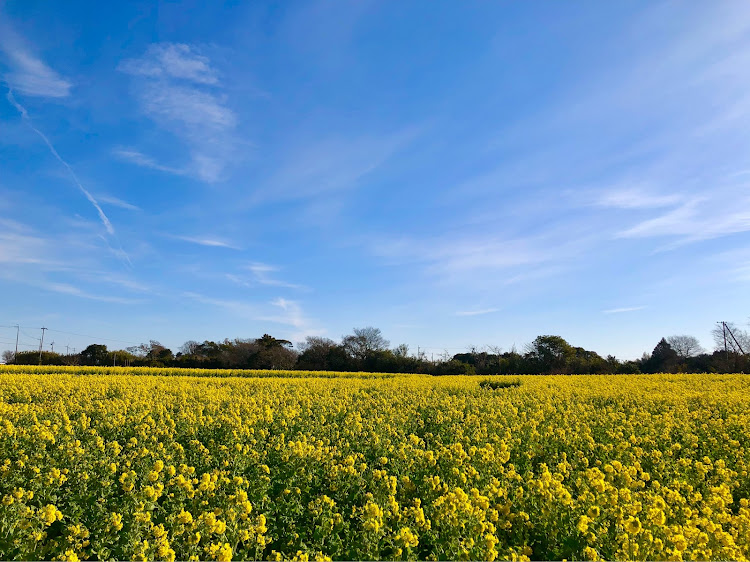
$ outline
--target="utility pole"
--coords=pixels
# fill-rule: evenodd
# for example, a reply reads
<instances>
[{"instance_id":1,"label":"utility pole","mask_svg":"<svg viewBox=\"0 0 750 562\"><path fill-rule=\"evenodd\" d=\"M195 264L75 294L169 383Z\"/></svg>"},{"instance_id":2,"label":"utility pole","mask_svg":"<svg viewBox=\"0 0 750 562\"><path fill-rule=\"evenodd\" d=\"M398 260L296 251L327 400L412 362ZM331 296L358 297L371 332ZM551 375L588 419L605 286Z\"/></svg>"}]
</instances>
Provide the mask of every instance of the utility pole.
<instances>
[{"instance_id":1,"label":"utility pole","mask_svg":"<svg viewBox=\"0 0 750 562\"><path fill-rule=\"evenodd\" d=\"M69 355L69 345L64 346L66 347L66 356Z\"/></svg>"},{"instance_id":2,"label":"utility pole","mask_svg":"<svg viewBox=\"0 0 750 562\"><path fill-rule=\"evenodd\" d=\"M18 325L14 325L17 329L17 333L15 349L14 362L15 363L17 363L18 346L19 338L20 326Z\"/></svg>"},{"instance_id":3,"label":"utility pole","mask_svg":"<svg viewBox=\"0 0 750 562\"><path fill-rule=\"evenodd\" d=\"M52 341L50 345L51 345L51 350L53 354L54 352L54 343L56 342Z\"/></svg>"},{"instance_id":4,"label":"utility pole","mask_svg":"<svg viewBox=\"0 0 750 562\"><path fill-rule=\"evenodd\" d=\"M730 328L725 323L726 329L729 333L730 336L739 350L741 354L745 355L745 352L741 345Z\"/></svg>"},{"instance_id":5,"label":"utility pole","mask_svg":"<svg viewBox=\"0 0 750 562\"><path fill-rule=\"evenodd\" d=\"M42 363L42 354L43 342L45 330L47 330L47 328L43 327L41 328L42 332L42 336L40 340L39 355L39 365L43 364Z\"/></svg>"}]
</instances>

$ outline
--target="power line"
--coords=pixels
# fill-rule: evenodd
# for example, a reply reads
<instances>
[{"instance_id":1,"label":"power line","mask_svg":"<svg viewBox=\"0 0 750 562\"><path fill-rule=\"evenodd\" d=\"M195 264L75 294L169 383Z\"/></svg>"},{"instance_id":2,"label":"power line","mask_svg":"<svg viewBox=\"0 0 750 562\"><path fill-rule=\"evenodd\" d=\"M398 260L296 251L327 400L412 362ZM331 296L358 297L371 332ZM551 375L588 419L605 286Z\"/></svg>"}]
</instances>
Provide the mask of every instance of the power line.
<instances>
[{"instance_id":1,"label":"power line","mask_svg":"<svg viewBox=\"0 0 750 562\"><path fill-rule=\"evenodd\" d=\"M38 344L28 344L20 343L19 341L19 346L34 348L38 348ZM15 342L11 341L4 341L0 340L0 343L10 345L15 345Z\"/></svg>"},{"instance_id":2,"label":"power line","mask_svg":"<svg viewBox=\"0 0 750 562\"><path fill-rule=\"evenodd\" d=\"M136 345L138 345L143 342L138 342L108 338L84 334L76 333L55 329L45 328L45 330L52 332L88 338L98 341L108 341L120 343L126 343ZM23 329L36 330L41 328L29 326L20 326L21 330L21 333L33 339L39 339L24 332ZM4 325L0 325L0 327L16 328L16 325L8 326Z\"/></svg>"},{"instance_id":3,"label":"power line","mask_svg":"<svg viewBox=\"0 0 750 562\"><path fill-rule=\"evenodd\" d=\"M60 333L82 337L90 338L96 340L111 341L119 343L127 343L131 344L138 345L143 342L135 342L131 341L114 339L88 335L69 332L60 330L47 329L52 332Z\"/></svg>"}]
</instances>

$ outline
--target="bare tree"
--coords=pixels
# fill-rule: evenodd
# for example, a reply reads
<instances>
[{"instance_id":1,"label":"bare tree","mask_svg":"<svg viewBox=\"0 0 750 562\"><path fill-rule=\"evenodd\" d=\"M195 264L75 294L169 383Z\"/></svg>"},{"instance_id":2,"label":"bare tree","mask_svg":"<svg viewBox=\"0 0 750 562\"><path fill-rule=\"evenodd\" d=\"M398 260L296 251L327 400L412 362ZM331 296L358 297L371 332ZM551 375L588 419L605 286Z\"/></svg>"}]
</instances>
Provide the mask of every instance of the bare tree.
<instances>
[{"instance_id":1,"label":"bare tree","mask_svg":"<svg viewBox=\"0 0 750 562\"><path fill-rule=\"evenodd\" d=\"M390 342L383 337L380 329L372 327L367 327L363 328L356 328L353 330L354 334L343 337L342 344L347 353L351 356L357 359L364 359L376 352L388 349Z\"/></svg>"},{"instance_id":2,"label":"bare tree","mask_svg":"<svg viewBox=\"0 0 750 562\"><path fill-rule=\"evenodd\" d=\"M298 344L298 348L300 352L297 364L297 368L316 370L333 370L346 368L349 358L343 347L331 339L317 336L308 336L305 342Z\"/></svg>"},{"instance_id":3,"label":"bare tree","mask_svg":"<svg viewBox=\"0 0 750 562\"><path fill-rule=\"evenodd\" d=\"M188 340L180 347L179 351L184 355L191 355L195 354L198 349L200 345L199 342L192 340Z\"/></svg>"},{"instance_id":4,"label":"bare tree","mask_svg":"<svg viewBox=\"0 0 750 562\"><path fill-rule=\"evenodd\" d=\"M684 360L688 358L699 354L704 351L696 337L688 335L675 335L667 338L667 341L672 348L677 354L680 359Z\"/></svg>"},{"instance_id":5,"label":"bare tree","mask_svg":"<svg viewBox=\"0 0 750 562\"><path fill-rule=\"evenodd\" d=\"M394 348L393 351L394 355L398 357L407 357L409 352L409 348L407 344L403 343Z\"/></svg>"},{"instance_id":6,"label":"bare tree","mask_svg":"<svg viewBox=\"0 0 750 562\"><path fill-rule=\"evenodd\" d=\"M5 364L11 364L15 362L15 352L10 350L7 350L2 352L2 359Z\"/></svg>"},{"instance_id":7,"label":"bare tree","mask_svg":"<svg viewBox=\"0 0 750 562\"><path fill-rule=\"evenodd\" d=\"M742 354L750 352L750 334L736 326L733 322L720 322L713 328L712 333L716 350Z\"/></svg>"}]
</instances>

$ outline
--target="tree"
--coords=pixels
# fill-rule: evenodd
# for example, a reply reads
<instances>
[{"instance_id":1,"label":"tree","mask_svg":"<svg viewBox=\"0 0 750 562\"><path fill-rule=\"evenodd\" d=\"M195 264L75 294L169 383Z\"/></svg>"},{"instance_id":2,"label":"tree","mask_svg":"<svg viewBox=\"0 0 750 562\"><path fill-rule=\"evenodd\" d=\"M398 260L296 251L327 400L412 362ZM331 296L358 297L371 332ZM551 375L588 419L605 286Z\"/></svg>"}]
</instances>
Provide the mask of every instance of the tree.
<instances>
[{"instance_id":1,"label":"tree","mask_svg":"<svg viewBox=\"0 0 750 562\"><path fill-rule=\"evenodd\" d=\"M256 343L263 347L267 349L282 347L291 348L292 346L292 342L288 340L274 338L268 334L264 334L261 338L255 340Z\"/></svg>"},{"instance_id":2,"label":"tree","mask_svg":"<svg viewBox=\"0 0 750 562\"><path fill-rule=\"evenodd\" d=\"M227 368L238 368L247 369L256 367L254 357L260 352L260 347L256 342L256 340L235 338L235 340L225 340L221 345L221 366Z\"/></svg>"},{"instance_id":3,"label":"tree","mask_svg":"<svg viewBox=\"0 0 750 562\"><path fill-rule=\"evenodd\" d=\"M108 353L107 346L102 344L91 344L80 353L80 357L82 365L90 365L95 366L108 364Z\"/></svg>"},{"instance_id":4,"label":"tree","mask_svg":"<svg viewBox=\"0 0 750 562\"><path fill-rule=\"evenodd\" d=\"M150 340L148 344L143 343L139 345L126 348L129 353L145 361L148 366L163 366L172 361L174 357L172 351L164 346L159 342L155 340Z\"/></svg>"},{"instance_id":5,"label":"tree","mask_svg":"<svg viewBox=\"0 0 750 562\"><path fill-rule=\"evenodd\" d=\"M689 335L675 335L669 337L666 341L677 354L680 359L684 361L690 357L697 355L703 352L703 350L697 338Z\"/></svg>"},{"instance_id":6,"label":"tree","mask_svg":"<svg viewBox=\"0 0 750 562\"><path fill-rule=\"evenodd\" d=\"M741 329L731 322L724 322L716 325L712 331L716 351L725 351L743 354L750 352L750 335L745 331Z\"/></svg>"},{"instance_id":7,"label":"tree","mask_svg":"<svg viewBox=\"0 0 750 562\"><path fill-rule=\"evenodd\" d=\"M2 356L3 363L7 364L11 364L15 362L15 352L10 350L5 350L7 351L3 351Z\"/></svg>"},{"instance_id":8,"label":"tree","mask_svg":"<svg viewBox=\"0 0 750 562\"><path fill-rule=\"evenodd\" d=\"M317 336L308 336L305 342L298 344L301 352L297 360L297 368L308 370L349 370L351 361L342 346L331 339Z\"/></svg>"},{"instance_id":9,"label":"tree","mask_svg":"<svg viewBox=\"0 0 750 562\"><path fill-rule=\"evenodd\" d=\"M677 371L677 365L679 357L677 353L672 348L665 338L662 338L655 347L649 358L642 363L642 371L646 373L673 372Z\"/></svg>"},{"instance_id":10,"label":"tree","mask_svg":"<svg viewBox=\"0 0 750 562\"><path fill-rule=\"evenodd\" d=\"M192 340L188 340L180 346L179 352L183 355L194 355L198 349L200 345L197 341Z\"/></svg>"},{"instance_id":11,"label":"tree","mask_svg":"<svg viewBox=\"0 0 750 562\"><path fill-rule=\"evenodd\" d=\"M575 355L575 350L569 343L560 336L550 335L538 336L532 343L527 346L527 354L529 358L536 362L542 372L565 372L568 364Z\"/></svg>"},{"instance_id":12,"label":"tree","mask_svg":"<svg viewBox=\"0 0 750 562\"><path fill-rule=\"evenodd\" d=\"M393 349L393 354L397 357L406 357L408 356L409 348L407 344L403 343Z\"/></svg>"},{"instance_id":13,"label":"tree","mask_svg":"<svg viewBox=\"0 0 750 562\"><path fill-rule=\"evenodd\" d=\"M388 349L390 342L383 337L380 329L372 327L367 327L363 328L356 328L353 330L354 334L346 336L342 339L342 345L348 354L355 359L362 361L374 353Z\"/></svg>"},{"instance_id":14,"label":"tree","mask_svg":"<svg viewBox=\"0 0 750 562\"><path fill-rule=\"evenodd\" d=\"M275 338L265 333L261 338L256 339L254 342L258 347L258 351L254 358L253 368L268 369L292 369L297 361L297 352L292 349L292 343L288 340Z\"/></svg>"}]
</instances>

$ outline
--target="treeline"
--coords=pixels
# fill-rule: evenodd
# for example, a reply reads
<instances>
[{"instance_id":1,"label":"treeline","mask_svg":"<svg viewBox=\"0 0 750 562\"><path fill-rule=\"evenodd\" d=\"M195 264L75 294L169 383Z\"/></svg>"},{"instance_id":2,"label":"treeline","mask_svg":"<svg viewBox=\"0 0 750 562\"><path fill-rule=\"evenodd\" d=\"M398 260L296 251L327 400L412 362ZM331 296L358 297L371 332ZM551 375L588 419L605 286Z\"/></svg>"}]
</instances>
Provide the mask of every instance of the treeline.
<instances>
[{"instance_id":1,"label":"treeline","mask_svg":"<svg viewBox=\"0 0 750 562\"><path fill-rule=\"evenodd\" d=\"M611 355L603 357L593 351L573 346L560 336L544 335L536 338L522 350L474 349L451 356L445 355L436 360L428 359L425 353L412 354L405 344L392 348L379 329L369 327L355 330L337 342L328 338L309 337L295 349L290 341L276 338L266 334L259 338L196 342L188 340L176 353L155 341L121 350L110 350L103 344L92 344L78 354L68 355L49 352L4 352L5 363L50 365L135 366L202 368L360 371L443 375L536 374L578 374L684 372L750 372L750 356L744 350L750 348L750 336L735 327L732 333L737 345L727 345L725 326L714 335L718 349L709 353L702 350L696 338L689 336L674 336L660 340L651 353L645 353L640 359L622 361Z\"/></svg>"}]
</instances>

